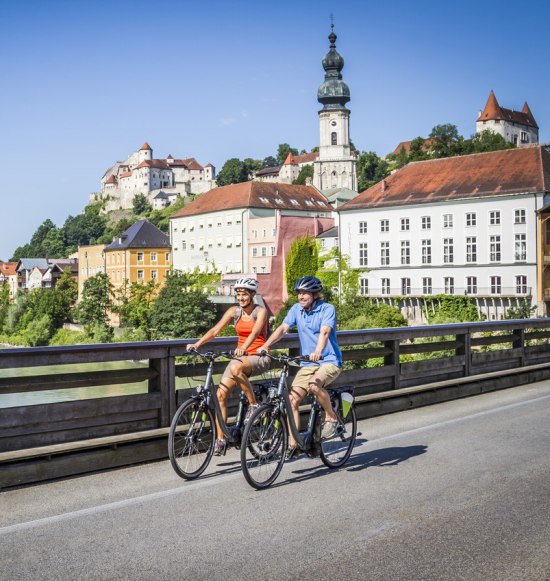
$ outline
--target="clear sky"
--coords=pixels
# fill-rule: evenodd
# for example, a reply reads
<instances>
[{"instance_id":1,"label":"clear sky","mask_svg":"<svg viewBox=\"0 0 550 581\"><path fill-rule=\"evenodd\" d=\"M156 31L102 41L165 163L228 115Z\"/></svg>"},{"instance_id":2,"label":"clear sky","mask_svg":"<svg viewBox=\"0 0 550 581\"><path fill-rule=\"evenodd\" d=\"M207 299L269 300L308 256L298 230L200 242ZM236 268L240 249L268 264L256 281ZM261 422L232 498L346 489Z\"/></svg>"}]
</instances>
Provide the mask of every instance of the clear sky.
<instances>
[{"instance_id":1,"label":"clear sky","mask_svg":"<svg viewBox=\"0 0 550 581\"><path fill-rule=\"evenodd\" d=\"M275 155L278 143L309 149L318 144L317 89L323 79L322 58L327 51L331 12L334 16L337 49L345 60L343 76L351 90L351 136L358 150L388 154L400 141L427 135L436 124L453 123L466 138L475 132L475 120L493 88L501 106L520 110L526 100L539 126L541 141L550 141L550 44L548 40L550 1L437 0L349 0L345 3L325 0L230 0L151 2L140 0L28 0L24 2L0 1L0 155L2 202L0 229L0 260L8 260L16 247L26 243L46 217L60 227L68 216L81 213L91 192L99 191L102 173L116 161L124 159L147 140L156 157L194 157L202 164L213 163L219 171L227 159Z\"/></svg>"}]
</instances>

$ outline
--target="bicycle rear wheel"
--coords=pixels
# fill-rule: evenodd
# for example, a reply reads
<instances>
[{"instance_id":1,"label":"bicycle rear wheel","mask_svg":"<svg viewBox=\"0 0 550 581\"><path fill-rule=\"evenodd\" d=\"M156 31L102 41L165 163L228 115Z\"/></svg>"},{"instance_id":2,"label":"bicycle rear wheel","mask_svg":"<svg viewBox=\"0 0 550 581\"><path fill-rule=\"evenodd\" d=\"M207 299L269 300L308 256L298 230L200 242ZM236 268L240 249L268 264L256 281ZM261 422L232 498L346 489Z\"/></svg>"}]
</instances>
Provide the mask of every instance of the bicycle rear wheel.
<instances>
[{"instance_id":1,"label":"bicycle rear wheel","mask_svg":"<svg viewBox=\"0 0 550 581\"><path fill-rule=\"evenodd\" d=\"M175 414L170 428L168 449L170 461L175 472L184 479L194 479L201 475L209 464L214 450L215 434L215 425L212 413L204 401L189 399L182 404Z\"/></svg>"},{"instance_id":2,"label":"bicycle rear wheel","mask_svg":"<svg viewBox=\"0 0 550 581\"><path fill-rule=\"evenodd\" d=\"M342 466L346 463L350 456L354 447L357 433L357 422L355 408L352 406L345 420L342 421L339 411L337 411L341 424L336 434L333 438L321 441L321 447L320 456L323 463L330 468L338 468Z\"/></svg>"},{"instance_id":3,"label":"bicycle rear wheel","mask_svg":"<svg viewBox=\"0 0 550 581\"><path fill-rule=\"evenodd\" d=\"M288 436L286 421L278 409L270 405L263 405L256 410L248 421L244 431L241 448L241 466L246 480L253 488L260 489L269 487L277 478L283 466L287 446Z\"/></svg>"}]
</instances>

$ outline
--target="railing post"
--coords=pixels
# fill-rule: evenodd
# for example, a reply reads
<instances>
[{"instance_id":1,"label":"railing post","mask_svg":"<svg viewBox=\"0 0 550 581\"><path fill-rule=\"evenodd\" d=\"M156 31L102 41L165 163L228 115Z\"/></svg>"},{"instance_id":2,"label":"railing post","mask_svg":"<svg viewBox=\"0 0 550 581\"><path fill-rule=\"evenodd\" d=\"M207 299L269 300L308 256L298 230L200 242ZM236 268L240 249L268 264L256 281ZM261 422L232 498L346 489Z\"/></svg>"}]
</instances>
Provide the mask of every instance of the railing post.
<instances>
[{"instance_id":1,"label":"railing post","mask_svg":"<svg viewBox=\"0 0 550 581\"><path fill-rule=\"evenodd\" d=\"M462 341L462 347L459 347L456 351L457 355L463 356L464 361L463 366L464 374L463 372L464 377L471 375L471 334L469 331L463 334L456 335L457 340Z\"/></svg>"},{"instance_id":2,"label":"railing post","mask_svg":"<svg viewBox=\"0 0 550 581\"><path fill-rule=\"evenodd\" d=\"M526 362L525 344L525 340L524 335L525 331L524 327L519 329L514 329L513 333L514 337L512 347L515 349L520 349L521 351L519 358L521 367L525 366Z\"/></svg>"},{"instance_id":3,"label":"railing post","mask_svg":"<svg viewBox=\"0 0 550 581\"><path fill-rule=\"evenodd\" d=\"M391 350L391 353L385 356L384 357L384 366L393 366L393 389L399 389L400 385L400 339L395 339L393 340L383 342L385 347Z\"/></svg>"},{"instance_id":4,"label":"railing post","mask_svg":"<svg viewBox=\"0 0 550 581\"><path fill-rule=\"evenodd\" d=\"M167 355L161 358L150 359L149 363L149 367L157 372L156 376L150 379L148 389L149 393L158 392L161 398L159 414L159 427L169 426L175 405L175 379L174 358Z\"/></svg>"}]
</instances>

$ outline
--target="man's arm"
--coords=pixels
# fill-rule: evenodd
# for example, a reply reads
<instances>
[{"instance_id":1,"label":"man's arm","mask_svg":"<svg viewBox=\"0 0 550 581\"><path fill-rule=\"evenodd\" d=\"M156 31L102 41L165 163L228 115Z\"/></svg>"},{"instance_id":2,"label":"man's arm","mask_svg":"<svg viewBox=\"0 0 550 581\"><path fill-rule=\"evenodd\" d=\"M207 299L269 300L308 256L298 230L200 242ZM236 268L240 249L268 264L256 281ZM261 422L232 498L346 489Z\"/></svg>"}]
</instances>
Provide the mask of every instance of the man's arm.
<instances>
[{"instance_id":1,"label":"man's arm","mask_svg":"<svg viewBox=\"0 0 550 581\"><path fill-rule=\"evenodd\" d=\"M314 352L309 355L310 361L319 361L326 346L332 329L330 326L326 326L321 327L316 347Z\"/></svg>"},{"instance_id":2,"label":"man's arm","mask_svg":"<svg viewBox=\"0 0 550 581\"><path fill-rule=\"evenodd\" d=\"M284 323L283 323L277 327L264 344L258 351L260 352L265 350L267 351L270 347L270 346L274 344L281 339L284 335L288 333L290 329L290 326Z\"/></svg>"}]
</instances>

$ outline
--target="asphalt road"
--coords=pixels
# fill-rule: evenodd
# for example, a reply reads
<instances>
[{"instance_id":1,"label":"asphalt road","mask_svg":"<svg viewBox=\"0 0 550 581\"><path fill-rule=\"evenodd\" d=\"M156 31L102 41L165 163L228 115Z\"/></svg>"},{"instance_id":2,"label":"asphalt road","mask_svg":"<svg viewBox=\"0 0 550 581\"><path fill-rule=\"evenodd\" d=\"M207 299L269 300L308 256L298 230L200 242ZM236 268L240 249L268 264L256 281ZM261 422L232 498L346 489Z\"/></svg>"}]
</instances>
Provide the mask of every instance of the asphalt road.
<instances>
[{"instance_id":1,"label":"asphalt road","mask_svg":"<svg viewBox=\"0 0 550 581\"><path fill-rule=\"evenodd\" d=\"M166 461L0 493L0 580L78 580L248 579L443 580L550 580L550 381L530 385L360 422L361 435L349 464L339 471L328 471L319 460L301 459L285 465L276 485L267 491L256 492L243 480L236 451L214 462L206 475L191 483L179 479Z\"/></svg>"}]
</instances>

